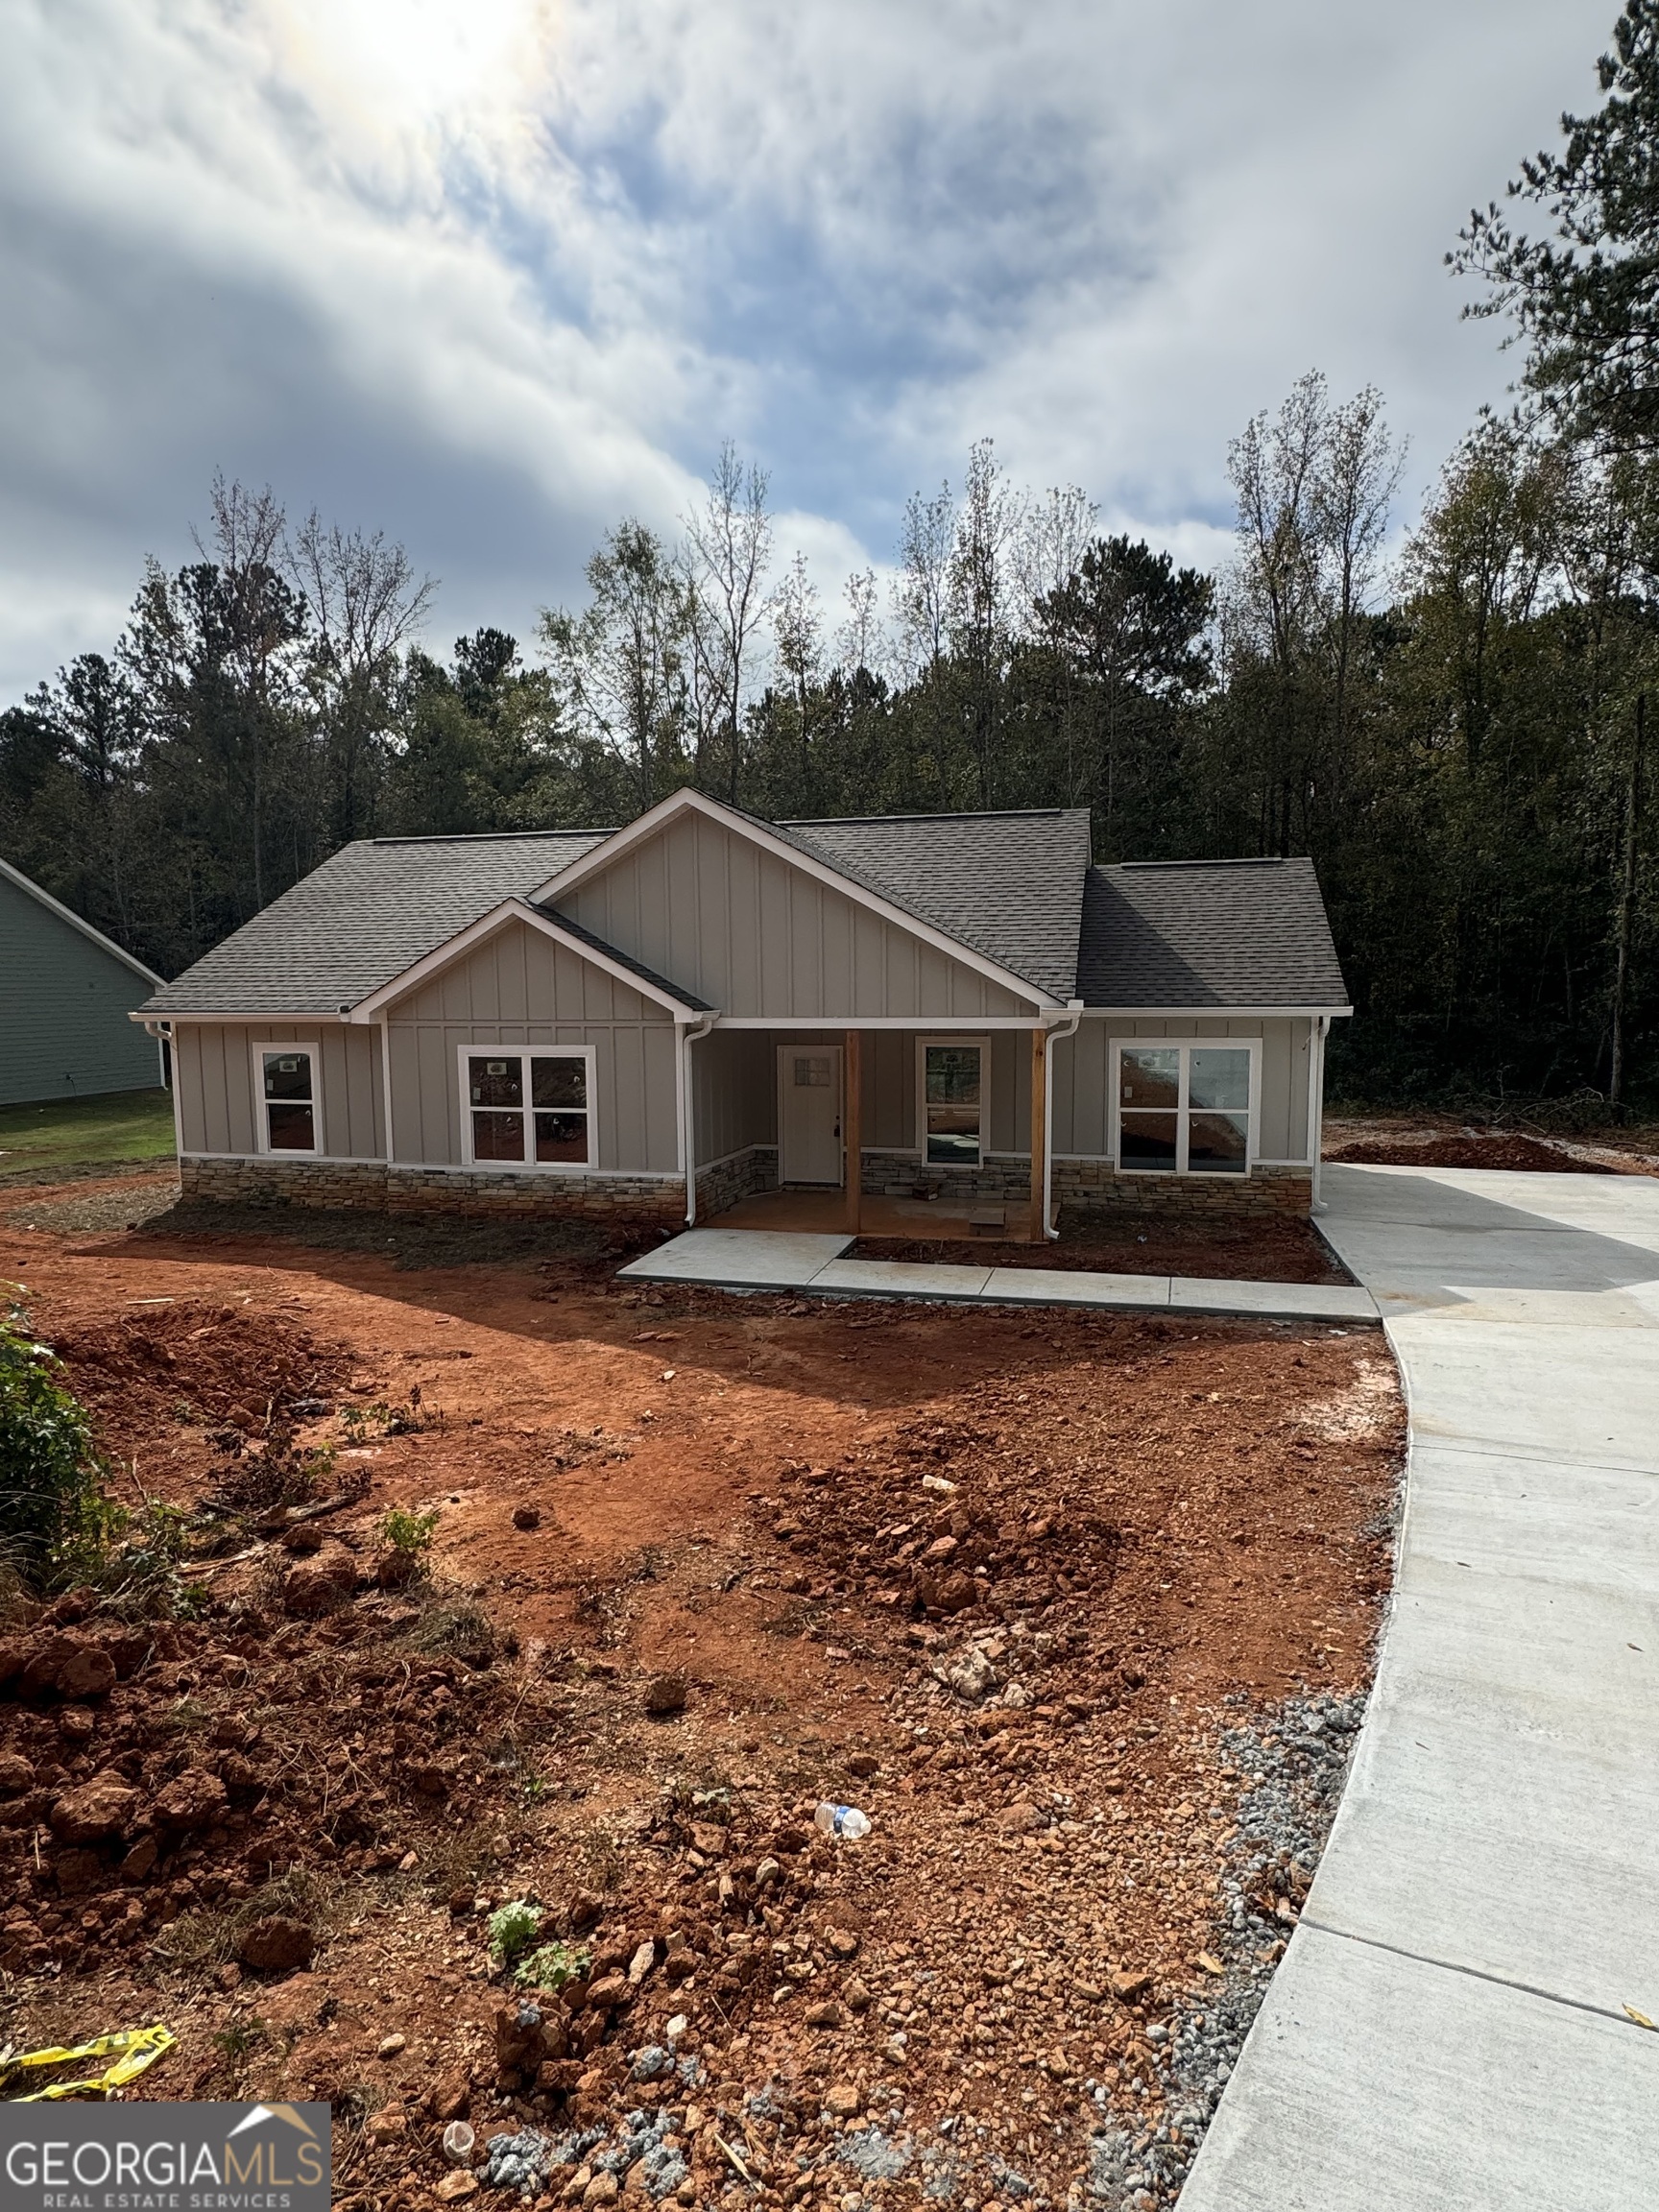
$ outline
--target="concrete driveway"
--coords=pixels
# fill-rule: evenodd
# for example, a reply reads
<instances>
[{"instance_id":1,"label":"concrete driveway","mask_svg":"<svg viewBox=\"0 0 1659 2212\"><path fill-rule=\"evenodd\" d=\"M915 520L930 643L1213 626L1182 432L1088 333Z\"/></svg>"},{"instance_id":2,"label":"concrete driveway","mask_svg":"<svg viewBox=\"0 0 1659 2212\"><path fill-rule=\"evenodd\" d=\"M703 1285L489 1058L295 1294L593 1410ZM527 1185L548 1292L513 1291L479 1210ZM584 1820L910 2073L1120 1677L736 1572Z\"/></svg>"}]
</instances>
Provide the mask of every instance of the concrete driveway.
<instances>
[{"instance_id":1,"label":"concrete driveway","mask_svg":"<svg viewBox=\"0 0 1659 2212\"><path fill-rule=\"evenodd\" d=\"M1642 1178L1330 1166L1321 1228L1381 1308L1407 1387L1412 1441L1399 1577L1376 1686L1335 1826L1302 1917L1181 2199L1183 2212L1625 2212L1659 2203L1659 2036L1632 2021L1625 2007L1659 2022L1659 1182Z\"/></svg>"}]
</instances>

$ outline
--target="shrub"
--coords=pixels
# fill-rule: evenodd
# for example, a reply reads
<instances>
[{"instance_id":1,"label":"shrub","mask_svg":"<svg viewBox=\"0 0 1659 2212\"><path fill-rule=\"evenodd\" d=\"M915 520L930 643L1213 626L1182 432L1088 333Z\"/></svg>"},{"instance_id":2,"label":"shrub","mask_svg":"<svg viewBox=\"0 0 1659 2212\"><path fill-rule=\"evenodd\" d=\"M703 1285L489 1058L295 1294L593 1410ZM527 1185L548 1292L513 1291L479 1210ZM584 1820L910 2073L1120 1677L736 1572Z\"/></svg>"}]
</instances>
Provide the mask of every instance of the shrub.
<instances>
[{"instance_id":1,"label":"shrub","mask_svg":"<svg viewBox=\"0 0 1659 2212\"><path fill-rule=\"evenodd\" d=\"M539 1947L520 1958L513 1972L513 1981L520 1987L560 1991L569 1983L586 1976L591 1964L591 1953L561 1941L555 1941Z\"/></svg>"},{"instance_id":2,"label":"shrub","mask_svg":"<svg viewBox=\"0 0 1659 2212\"><path fill-rule=\"evenodd\" d=\"M0 1556L28 1581L38 1586L55 1579L60 1567L103 1551L122 1517L102 1496L103 1471L85 1412L61 1381L61 1364L50 1348L35 1339L13 1285L0 1291Z\"/></svg>"}]
</instances>

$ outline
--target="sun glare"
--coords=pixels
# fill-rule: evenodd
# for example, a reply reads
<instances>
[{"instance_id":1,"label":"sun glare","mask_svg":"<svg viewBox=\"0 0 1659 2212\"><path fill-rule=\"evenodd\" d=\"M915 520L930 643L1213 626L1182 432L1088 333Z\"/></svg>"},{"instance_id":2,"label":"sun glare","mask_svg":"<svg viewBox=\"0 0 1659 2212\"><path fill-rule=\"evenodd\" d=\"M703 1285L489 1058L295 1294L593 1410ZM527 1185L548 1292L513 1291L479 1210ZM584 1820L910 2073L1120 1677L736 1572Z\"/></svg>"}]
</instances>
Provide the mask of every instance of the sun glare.
<instances>
[{"instance_id":1,"label":"sun glare","mask_svg":"<svg viewBox=\"0 0 1659 2212\"><path fill-rule=\"evenodd\" d=\"M266 0L278 63L318 105L379 134L395 135L519 108L543 72L554 14L550 0Z\"/></svg>"}]
</instances>

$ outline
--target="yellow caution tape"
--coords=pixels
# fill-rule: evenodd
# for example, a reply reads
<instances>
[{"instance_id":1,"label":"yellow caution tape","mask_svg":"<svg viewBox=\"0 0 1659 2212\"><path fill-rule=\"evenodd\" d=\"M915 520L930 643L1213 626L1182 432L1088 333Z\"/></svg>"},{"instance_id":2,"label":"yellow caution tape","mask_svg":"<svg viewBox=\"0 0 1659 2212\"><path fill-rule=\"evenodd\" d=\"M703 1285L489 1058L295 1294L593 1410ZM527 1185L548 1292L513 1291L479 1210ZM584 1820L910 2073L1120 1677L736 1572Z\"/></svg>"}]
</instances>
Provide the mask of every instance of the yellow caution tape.
<instances>
[{"instance_id":1,"label":"yellow caution tape","mask_svg":"<svg viewBox=\"0 0 1659 2212\"><path fill-rule=\"evenodd\" d=\"M25 2053L0 2052L0 2076L9 2076L16 2070L72 2063L91 2058L109 2057L114 2060L98 2078L60 2082L27 2096L6 2101L24 2102L50 2101L72 2097L105 2095L133 2080L177 2044L177 2037L167 2026L157 2023L147 2028L110 2032L73 2048L50 2048Z\"/></svg>"}]
</instances>

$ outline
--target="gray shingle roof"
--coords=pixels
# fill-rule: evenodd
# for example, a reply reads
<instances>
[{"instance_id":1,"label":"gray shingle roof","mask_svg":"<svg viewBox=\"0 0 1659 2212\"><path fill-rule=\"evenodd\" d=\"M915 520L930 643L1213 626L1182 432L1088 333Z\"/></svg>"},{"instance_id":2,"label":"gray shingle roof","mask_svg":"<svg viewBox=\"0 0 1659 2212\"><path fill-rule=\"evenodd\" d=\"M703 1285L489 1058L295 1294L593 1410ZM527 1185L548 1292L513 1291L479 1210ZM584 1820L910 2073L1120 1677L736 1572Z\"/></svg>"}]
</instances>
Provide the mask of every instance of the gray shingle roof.
<instances>
[{"instance_id":1,"label":"gray shingle roof","mask_svg":"<svg viewBox=\"0 0 1659 2212\"><path fill-rule=\"evenodd\" d=\"M335 1013L344 1004L354 1004L512 896L524 898L611 833L603 830L556 832L358 841L344 848L150 998L143 1011L158 1016L191 1013Z\"/></svg>"},{"instance_id":2,"label":"gray shingle roof","mask_svg":"<svg viewBox=\"0 0 1659 2212\"><path fill-rule=\"evenodd\" d=\"M612 944L548 902L542 901L539 909L568 934L600 952L644 981L675 998L682 1005L698 1012L713 1011L707 1001Z\"/></svg>"},{"instance_id":3,"label":"gray shingle roof","mask_svg":"<svg viewBox=\"0 0 1659 2212\"><path fill-rule=\"evenodd\" d=\"M1074 996L1085 878L1092 854L1089 810L1056 808L1012 812L798 821L776 826L786 838L908 913L929 923L1064 1003Z\"/></svg>"},{"instance_id":4,"label":"gray shingle roof","mask_svg":"<svg viewBox=\"0 0 1659 2212\"><path fill-rule=\"evenodd\" d=\"M1112 866L1089 869L1078 967L1079 991L1088 1005L1116 1008L1301 1008L1334 1011L1349 1004L1313 865L1307 858Z\"/></svg>"}]
</instances>

